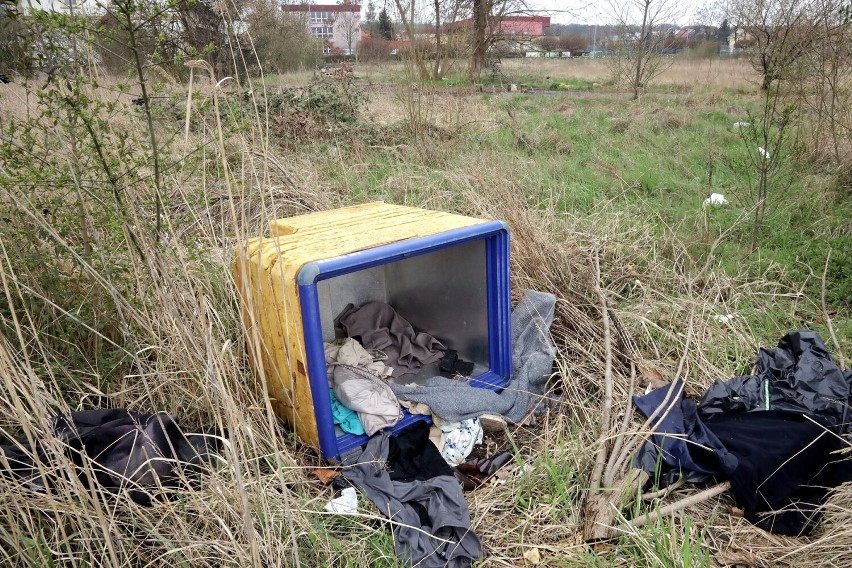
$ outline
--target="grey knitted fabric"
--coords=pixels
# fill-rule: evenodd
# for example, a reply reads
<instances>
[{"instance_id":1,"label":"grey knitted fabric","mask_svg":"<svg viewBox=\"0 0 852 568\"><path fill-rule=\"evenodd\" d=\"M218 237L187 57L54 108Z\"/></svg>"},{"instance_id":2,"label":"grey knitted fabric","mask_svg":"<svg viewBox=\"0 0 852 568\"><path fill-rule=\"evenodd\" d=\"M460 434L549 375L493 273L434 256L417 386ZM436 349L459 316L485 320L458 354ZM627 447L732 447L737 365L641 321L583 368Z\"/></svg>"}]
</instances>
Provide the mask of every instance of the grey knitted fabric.
<instances>
[{"instance_id":1,"label":"grey knitted fabric","mask_svg":"<svg viewBox=\"0 0 852 568\"><path fill-rule=\"evenodd\" d=\"M511 315L513 372L509 385L499 394L491 390L473 387L455 380L439 376L428 379L423 386L408 386L391 383L391 388L399 399L427 404L435 414L448 421L459 421L488 413L501 415L511 422L518 423L524 418L542 395L551 372L556 350L549 333L555 310L555 298L552 294L530 290L517 305Z\"/></svg>"}]
</instances>

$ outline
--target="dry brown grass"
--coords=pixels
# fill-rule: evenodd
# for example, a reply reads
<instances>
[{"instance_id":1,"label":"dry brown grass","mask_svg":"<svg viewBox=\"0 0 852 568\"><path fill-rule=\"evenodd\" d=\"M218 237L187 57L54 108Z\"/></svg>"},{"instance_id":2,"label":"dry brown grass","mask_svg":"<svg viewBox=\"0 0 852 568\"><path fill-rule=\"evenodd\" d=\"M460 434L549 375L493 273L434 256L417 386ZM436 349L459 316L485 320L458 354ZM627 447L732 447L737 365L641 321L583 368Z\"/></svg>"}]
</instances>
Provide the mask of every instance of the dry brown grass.
<instances>
[{"instance_id":1,"label":"dry brown grass","mask_svg":"<svg viewBox=\"0 0 852 568\"><path fill-rule=\"evenodd\" d=\"M45 433L51 412L97 404L172 412L190 425L213 424L229 432L222 461L206 472L202 486L145 510L123 497L104 497L72 477L48 494L37 493L8 479L0 478L0 562L11 565L42 565L49 559L67 565L154 566L286 565L339 566L395 565L384 518L362 500L365 515L346 520L320 512L332 492L312 479L310 469L320 463L315 454L297 444L274 417L262 385L256 385L248 368L230 268L234 244L263 232L269 219L352 203L352 189L330 179L319 165L367 173L368 164L340 148L352 140L331 142L324 156L282 152L269 142L262 122L231 137L217 150L217 126L208 116L193 143L213 147L202 162L203 180L193 171L171 171L174 206L168 213L169 247L141 239L151 264L134 261L141 285L116 299L134 328L123 340L132 371L106 391L96 375L82 381L58 363L36 323L39 315L26 312L27 277L9 261L11 242L0 261L6 300L24 315L0 345L0 415L34 437ZM615 417L630 411L628 375L631 361L672 378L683 356L689 392L698 393L714 378L736 372L725 352L731 345L740 361L758 348L746 320L724 325L712 318L751 297L767 303L787 292L768 275L758 280L726 275L713 261L702 271L670 227L660 235L658 219L640 218L605 202L590 216L559 211L557 196L540 189L535 159L508 158L489 148L462 166L449 160L460 141L451 138L424 149L413 142L390 150L399 161L429 159L416 178L409 169L388 177L377 193L395 202L506 220L512 229L512 281L515 297L527 289L551 290L559 299L553 335L560 352L553 383L562 403L533 426L511 427L508 434L521 442L520 459L533 469L515 475L504 485L486 487L468 496L473 524L489 556L482 566L520 566L529 547L540 548L546 565L650 565L656 562L651 541L664 529L635 533L613 548L596 553L581 541L581 504L593 460L605 362L600 314L593 279L592 259L598 251L602 259L602 283L611 302L615 351ZM829 516L824 537L797 551L804 541L769 536L728 513L730 500L713 501L686 513L706 534L714 553L751 553L766 562L775 559L828 565L850 546L847 528L851 508L844 493ZM425 90L415 108L424 122L452 130L471 122L486 130L504 118L477 97L443 97ZM707 64L679 61L661 78L676 85L745 88L750 76L742 61L724 60ZM599 79L607 75L599 60L563 62L519 61L517 73ZM411 94L391 91L373 96L367 114L390 123L412 117ZM679 514L667 530L669 560L678 558L678 543L695 535ZM216 171L221 152L230 160L229 175ZM26 112L26 98L18 93L12 112ZM52 469L69 469L58 447ZM60 306L54 317L72 315L73 306Z\"/></svg>"},{"instance_id":2,"label":"dry brown grass","mask_svg":"<svg viewBox=\"0 0 852 568\"><path fill-rule=\"evenodd\" d=\"M652 82L659 87L698 92L732 90L742 92L756 91L759 85L758 76L747 58L695 58L680 57L663 60L664 70ZM605 58L537 59L507 58L500 61L500 70L508 81L521 82L527 78L542 80L560 80L573 79L597 83L605 91L604 84L612 81L612 69ZM417 82L412 76L408 63L403 61L390 61L379 64L367 63L357 64L354 68L357 81L380 90L389 84L401 84L406 88ZM304 85L314 76L313 71L303 71L274 77L272 85ZM451 61L447 84L455 84L464 77L465 60ZM429 87L417 86L428 91Z\"/></svg>"}]
</instances>

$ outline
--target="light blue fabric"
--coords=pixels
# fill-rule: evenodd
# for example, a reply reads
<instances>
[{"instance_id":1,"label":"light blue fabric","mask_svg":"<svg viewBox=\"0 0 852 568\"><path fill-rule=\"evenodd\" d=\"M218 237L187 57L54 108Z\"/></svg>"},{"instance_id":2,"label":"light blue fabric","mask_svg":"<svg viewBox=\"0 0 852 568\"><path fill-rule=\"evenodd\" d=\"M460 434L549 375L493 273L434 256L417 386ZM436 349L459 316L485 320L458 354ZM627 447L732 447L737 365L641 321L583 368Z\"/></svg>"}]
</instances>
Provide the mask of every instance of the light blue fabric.
<instances>
[{"instance_id":1,"label":"light blue fabric","mask_svg":"<svg viewBox=\"0 0 852 568\"><path fill-rule=\"evenodd\" d=\"M344 432L357 435L365 434L364 428L356 412L343 405L335 396L333 389L329 389L330 393L332 412L334 423L339 425Z\"/></svg>"}]
</instances>

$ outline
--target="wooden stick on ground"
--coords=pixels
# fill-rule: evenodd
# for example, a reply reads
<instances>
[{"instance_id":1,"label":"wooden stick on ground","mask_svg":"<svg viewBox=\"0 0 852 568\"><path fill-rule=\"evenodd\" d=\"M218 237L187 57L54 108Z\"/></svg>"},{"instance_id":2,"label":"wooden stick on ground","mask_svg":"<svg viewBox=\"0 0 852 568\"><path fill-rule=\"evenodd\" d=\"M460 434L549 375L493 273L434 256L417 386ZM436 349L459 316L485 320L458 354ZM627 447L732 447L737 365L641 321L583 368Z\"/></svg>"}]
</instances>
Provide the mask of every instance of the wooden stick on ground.
<instances>
[{"instance_id":1,"label":"wooden stick on ground","mask_svg":"<svg viewBox=\"0 0 852 568\"><path fill-rule=\"evenodd\" d=\"M653 512L631 520L624 524L616 527L616 531L626 532L631 528L637 528L649 523L662 517L676 512L697 504L708 500L728 490L731 485L729 481L726 481L700 492L665 506Z\"/></svg>"},{"instance_id":2,"label":"wooden stick on ground","mask_svg":"<svg viewBox=\"0 0 852 568\"><path fill-rule=\"evenodd\" d=\"M603 324L605 353L604 394L600 431L596 446L595 464L590 480L589 491L584 506L584 537L586 541L615 537L613 526L622 505L628 497L636 494L649 478L647 473L637 469L632 469L615 482L615 471L611 466L612 458L608 459L607 445L613 428L612 417L614 382L612 367L612 347L610 321L606 297L601 285L600 259L597 251L595 257L596 281L596 290L600 300ZM623 444L622 439L629 424L629 408L616 438L615 449ZM631 373L631 391L635 380L635 366ZM606 481L606 488L601 485L602 479Z\"/></svg>"},{"instance_id":3,"label":"wooden stick on ground","mask_svg":"<svg viewBox=\"0 0 852 568\"><path fill-rule=\"evenodd\" d=\"M837 353L838 364L841 369L845 369L845 359L841 350L841 347L835 333L832 321L827 309L825 295L826 297L826 277L831 255L831 248L828 248L824 269L821 280L821 308L831 337L836 349Z\"/></svg>"},{"instance_id":4,"label":"wooden stick on ground","mask_svg":"<svg viewBox=\"0 0 852 568\"><path fill-rule=\"evenodd\" d=\"M650 501L659 498L664 497L675 490L684 485L686 481L684 477L681 477L673 483L660 490L647 493L643 494L641 497L643 501Z\"/></svg>"},{"instance_id":5,"label":"wooden stick on ground","mask_svg":"<svg viewBox=\"0 0 852 568\"><path fill-rule=\"evenodd\" d=\"M609 317L606 298L601 285L601 276L599 251L595 251L595 288L601 304L601 310L603 322L604 344L605 351L604 396L599 436L596 446L596 455L594 468L590 480L590 490L593 494L600 490L604 467L607 461L607 441L611 428L611 410L613 399L612 354Z\"/></svg>"},{"instance_id":6,"label":"wooden stick on ground","mask_svg":"<svg viewBox=\"0 0 852 568\"><path fill-rule=\"evenodd\" d=\"M631 398L635 384L636 376L636 367L631 360L631 377L627 394L628 397L623 418L622 423L616 436L604 472L603 482L605 486L610 487L614 484L616 473L615 464L623 446L632 413L632 405Z\"/></svg>"},{"instance_id":7,"label":"wooden stick on ground","mask_svg":"<svg viewBox=\"0 0 852 568\"><path fill-rule=\"evenodd\" d=\"M656 421L664 419L675 405L679 404L684 382L679 389L670 389L660 406L647 419L640 429L632 433L628 439L626 432L618 432L611 454L607 459L604 435L610 431L609 416L606 416L607 422L602 422L601 436L597 450L596 469L601 459L606 463L606 471L602 473L595 469L591 478L592 483L584 508L584 537L586 541L611 538L618 534L614 525L623 505L627 499L639 492L649 478L646 472L628 466L634 450L647 440L653 431L652 424ZM693 333L694 311L690 316L683 356L680 361L677 376L680 376L685 365ZM604 330L607 330L608 314L604 320ZM611 363L611 350L607 351L608 362ZM606 483L606 487L601 487L600 482L602 478ZM611 366L607 365L611 373L607 378L612 381ZM605 404L611 404L611 393ZM596 256L596 267L599 271L598 259ZM604 346L612 348L606 341ZM605 413L610 409L604 408Z\"/></svg>"}]
</instances>

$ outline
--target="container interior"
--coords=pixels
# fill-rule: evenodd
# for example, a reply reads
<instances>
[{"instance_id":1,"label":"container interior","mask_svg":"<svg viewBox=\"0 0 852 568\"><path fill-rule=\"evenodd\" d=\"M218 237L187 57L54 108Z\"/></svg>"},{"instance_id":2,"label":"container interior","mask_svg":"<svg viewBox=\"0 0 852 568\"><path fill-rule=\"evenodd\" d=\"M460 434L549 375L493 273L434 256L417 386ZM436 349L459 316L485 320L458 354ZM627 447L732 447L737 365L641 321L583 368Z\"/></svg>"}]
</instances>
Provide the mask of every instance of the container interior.
<instances>
[{"instance_id":1,"label":"container interior","mask_svg":"<svg viewBox=\"0 0 852 568\"><path fill-rule=\"evenodd\" d=\"M317 290L324 343L335 339L334 320L350 303L359 306L372 301L387 302L418 331L424 331L434 336L448 348L457 350L460 358L475 363L473 377L489 370L489 352L486 265L486 241L480 239L317 281ZM422 381L438 374L438 362L421 369L418 373L402 375L394 380L405 384Z\"/></svg>"}]
</instances>

